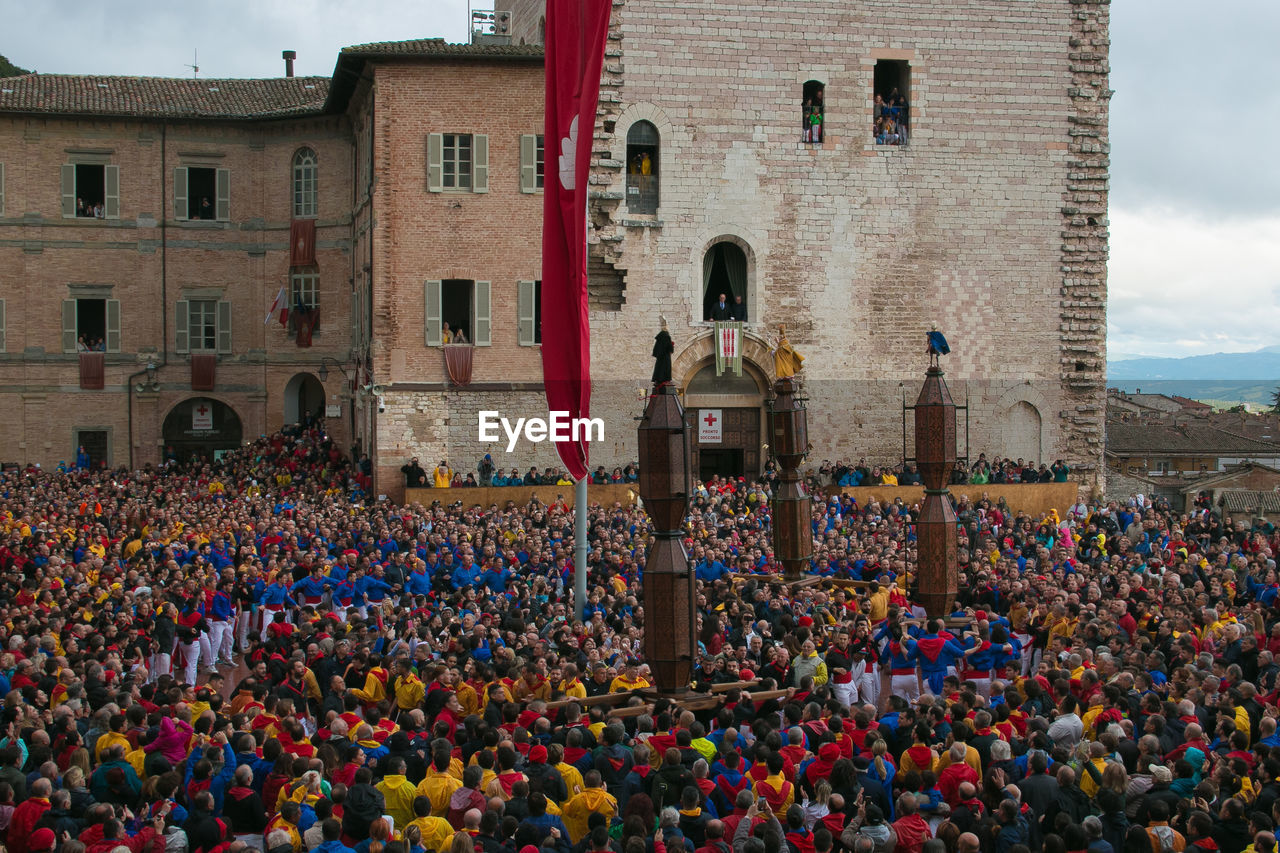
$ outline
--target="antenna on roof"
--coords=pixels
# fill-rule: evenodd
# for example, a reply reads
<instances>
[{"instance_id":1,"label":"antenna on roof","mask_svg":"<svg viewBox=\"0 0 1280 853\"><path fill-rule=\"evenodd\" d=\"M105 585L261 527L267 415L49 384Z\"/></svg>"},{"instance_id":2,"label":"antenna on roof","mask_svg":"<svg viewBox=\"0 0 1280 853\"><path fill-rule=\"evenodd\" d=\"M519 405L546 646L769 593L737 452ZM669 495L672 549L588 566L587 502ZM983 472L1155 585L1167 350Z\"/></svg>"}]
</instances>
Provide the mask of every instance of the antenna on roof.
<instances>
[{"instance_id":1,"label":"antenna on roof","mask_svg":"<svg viewBox=\"0 0 1280 853\"><path fill-rule=\"evenodd\" d=\"M183 66L192 69L194 79L198 78L199 69L198 62L198 49L193 49L193 63Z\"/></svg>"}]
</instances>

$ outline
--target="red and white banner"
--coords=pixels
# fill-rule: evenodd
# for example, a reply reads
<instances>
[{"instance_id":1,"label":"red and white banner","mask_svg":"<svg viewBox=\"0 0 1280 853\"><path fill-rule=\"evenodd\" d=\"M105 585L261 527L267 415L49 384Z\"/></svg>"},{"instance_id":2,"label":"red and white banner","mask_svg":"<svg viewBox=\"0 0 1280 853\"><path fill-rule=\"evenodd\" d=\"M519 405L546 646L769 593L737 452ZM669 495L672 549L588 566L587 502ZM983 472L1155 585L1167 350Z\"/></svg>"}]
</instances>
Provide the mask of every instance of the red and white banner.
<instances>
[{"instance_id":1,"label":"red and white banner","mask_svg":"<svg viewBox=\"0 0 1280 853\"><path fill-rule=\"evenodd\" d=\"M612 0L548 0L546 5L545 110L544 132L548 151L549 180L545 182L542 269L542 351L545 391L550 412L567 412L570 418L588 418L590 405L590 336L587 288L587 203L589 164L592 150L601 74ZM587 476L589 455L585 430L578 440L555 443L559 454L574 481Z\"/></svg>"},{"instance_id":2,"label":"red and white banner","mask_svg":"<svg viewBox=\"0 0 1280 853\"><path fill-rule=\"evenodd\" d=\"M715 322L716 358L716 376L722 375L730 369L738 376L742 376L742 355L741 348L742 344L743 324L735 321Z\"/></svg>"}]
</instances>

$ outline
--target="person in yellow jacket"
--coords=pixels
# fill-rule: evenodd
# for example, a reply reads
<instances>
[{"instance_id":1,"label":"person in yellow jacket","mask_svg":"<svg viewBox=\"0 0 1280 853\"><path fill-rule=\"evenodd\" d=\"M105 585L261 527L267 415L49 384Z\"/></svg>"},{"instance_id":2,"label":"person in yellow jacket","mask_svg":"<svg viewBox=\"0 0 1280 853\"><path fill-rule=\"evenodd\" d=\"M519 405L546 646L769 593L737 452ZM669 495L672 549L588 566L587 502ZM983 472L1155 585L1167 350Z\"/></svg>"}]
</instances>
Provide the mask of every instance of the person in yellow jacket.
<instances>
[{"instance_id":1,"label":"person in yellow jacket","mask_svg":"<svg viewBox=\"0 0 1280 853\"><path fill-rule=\"evenodd\" d=\"M426 689L425 685L419 677L413 673L411 663L408 659L401 659L397 665L397 674L393 684L393 690L395 697L396 707L401 714L419 706L425 697ZM397 825L404 825L398 821Z\"/></svg>"},{"instance_id":2,"label":"person in yellow jacket","mask_svg":"<svg viewBox=\"0 0 1280 853\"><path fill-rule=\"evenodd\" d=\"M383 794L387 814L391 815L397 827L402 827L411 823L415 818L414 801L418 794L417 787L405 777L406 762L396 755L387 759L387 775L374 787Z\"/></svg>"},{"instance_id":3,"label":"person in yellow jacket","mask_svg":"<svg viewBox=\"0 0 1280 853\"><path fill-rule=\"evenodd\" d=\"M109 723L109 731L99 737L94 748L95 763L101 763L101 757L104 751L112 746L122 746L126 754L131 750L132 746L123 731L127 724L127 720L124 714L112 714Z\"/></svg>"},{"instance_id":4,"label":"person in yellow jacket","mask_svg":"<svg viewBox=\"0 0 1280 853\"><path fill-rule=\"evenodd\" d=\"M437 817L445 817L448 812L450 800L454 791L462 786L462 782L451 773L452 756L447 750L435 753L426 775L416 788L416 794L428 797L431 803L430 815Z\"/></svg>"},{"instance_id":5,"label":"person in yellow jacket","mask_svg":"<svg viewBox=\"0 0 1280 853\"><path fill-rule=\"evenodd\" d=\"M414 810L416 817L405 827L416 827L420 833L422 846L427 850L436 853L447 853L452 841L454 833L453 828L446 819L431 815L432 803L428 797L419 795L414 801Z\"/></svg>"},{"instance_id":6,"label":"person in yellow jacket","mask_svg":"<svg viewBox=\"0 0 1280 853\"><path fill-rule=\"evenodd\" d=\"M577 844L588 835L588 822L591 815L598 813L606 818L606 826L617 813L618 807L616 798L606 791L599 772L593 769L583 775L585 789L568 799L562 810L562 818L569 831L571 843Z\"/></svg>"},{"instance_id":7,"label":"person in yellow jacket","mask_svg":"<svg viewBox=\"0 0 1280 853\"><path fill-rule=\"evenodd\" d=\"M583 699L587 697L585 685L581 682L577 668L573 663L566 663L561 666L561 677L556 687L557 690L563 693L565 699Z\"/></svg>"},{"instance_id":8,"label":"person in yellow jacket","mask_svg":"<svg viewBox=\"0 0 1280 853\"><path fill-rule=\"evenodd\" d=\"M376 655L369 655L370 669L366 677L364 687L352 689L351 693L367 706L373 706L377 705L386 699L386 686L389 676L387 672L380 664L380 658Z\"/></svg>"},{"instance_id":9,"label":"person in yellow jacket","mask_svg":"<svg viewBox=\"0 0 1280 853\"><path fill-rule=\"evenodd\" d=\"M559 771L571 799L577 793L585 790L585 786L583 776L579 770L574 766L564 762L564 747L559 744L552 744L547 747L548 753L548 763Z\"/></svg>"},{"instance_id":10,"label":"person in yellow jacket","mask_svg":"<svg viewBox=\"0 0 1280 853\"><path fill-rule=\"evenodd\" d=\"M449 488L452 480L452 472L445 460L441 460L440 465L433 471L433 484L434 488Z\"/></svg>"},{"instance_id":11,"label":"person in yellow jacket","mask_svg":"<svg viewBox=\"0 0 1280 853\"><path fill-rule=\"evenodd\" d=\"M613 679L609 689L609 693L626 692L651 686L649 682L639 675L638 662L633 659L628 659L624 671Z\"/></svg>"},{"instance_id":12,"label":"person in yellow jacket","mask_svg":"<svg viewBox=\"0 0 1280 853\"><path fill-rule=\"evenodd\" d=\"M302 853L304 847L297 823L301 815L300 805L292 801L286 801L281 807L279 813L268 822L263 834L265 839L278 830L287 834L294 853Z\"/></svg>"}]
</instances>

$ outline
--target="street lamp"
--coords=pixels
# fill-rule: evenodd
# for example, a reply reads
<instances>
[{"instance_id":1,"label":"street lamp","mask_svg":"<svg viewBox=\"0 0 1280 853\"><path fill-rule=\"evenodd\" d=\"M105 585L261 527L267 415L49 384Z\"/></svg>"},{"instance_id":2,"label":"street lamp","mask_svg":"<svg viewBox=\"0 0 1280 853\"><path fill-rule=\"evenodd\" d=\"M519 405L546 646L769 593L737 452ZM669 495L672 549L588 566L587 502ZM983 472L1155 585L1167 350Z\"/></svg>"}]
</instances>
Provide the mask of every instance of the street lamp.
<instances>
[{"instance_id":1,"label":"street lamp","mask_svg":"<svg viewBox=\"0 0 1280 853\"><path fill-rule=\"evenodd\" d=\"M318 371L318 378L322 383L326 382L329 374L326 364L326 362L331 362L342 374L350 382L350 376L341 363L329 356L323 356Z\"/></svg>"}]
</instances>

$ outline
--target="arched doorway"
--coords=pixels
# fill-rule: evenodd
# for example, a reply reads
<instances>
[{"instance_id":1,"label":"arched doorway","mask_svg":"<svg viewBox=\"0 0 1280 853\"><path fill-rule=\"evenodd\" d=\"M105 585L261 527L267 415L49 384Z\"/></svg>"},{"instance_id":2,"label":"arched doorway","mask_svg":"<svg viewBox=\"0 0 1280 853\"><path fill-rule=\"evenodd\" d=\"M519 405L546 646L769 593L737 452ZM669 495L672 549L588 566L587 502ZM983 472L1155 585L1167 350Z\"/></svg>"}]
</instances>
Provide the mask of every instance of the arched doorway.
<instances>
[{"instance_id":1,"label":"arched doorway","mask_svg":"<svg viewBox=\"0 0 1280 853\"><path fill-rule=\"evenodd\" d=\"M716 377L714 357L701 363L693 370L685 388L685 403L691 434L693 472L698 479L705 481L715 474L723 477L754 476L762 471L763 460L764 376L754 365L744 359L742 377L729 373Z\"/></svg>"},{"instance_id":2,"label":"arched doorway","mask_svg":"<svg viewBox=\"0 0 1280 853\"><path fill-rule=\"evenodd\" d=\"M1022 459L1028 462L1040 463L1044 461L1041 457L1041 436L1042 418L1037 408L1032 404L1024 400L1016 403L1010 408L1006 417L1006 435L1004 455L1012 459Z\"/></svg>"},{"instance_id":3,"label":"arched doorway","mask_svg":"<svg viewBox=\"0 0 1280 853\"><path fill-rule=\"evenodd\" d=\"M703 321L714 320L713 311L722 294L726 297L725 302L730 309L733 317L721 319L736 319L747 322L749 274L749 264L746 252L736 243L725 240L715 243L707 249L703 259Z\"/></svg>"},{"instance_id":4,"label":"arched doorway","mask_svg":"<svg viewBox=\"0 0 1280 853\"><path fill-rule=\"evenodd\" d=\"M240 418L231 407L217 400L206 398L191 398L176 405L165 418L162 433L165 446L164 457L185 463L193 457L209 460L218 460L224 453L242 446L242 426Z\"/></svg>"},{"instance_id":5,"label":"arched doorway","mask_svg":"<svg viewBox=\"0 0 1280 853\"><path fill-rule=\"evenodd\" d=\"M318 417L323 416L325 404L325 393L322 383L311 373L300 373L292 377L285 387L284 396L284 425L293 425L302 422L308 415Z\"/></svg>"}]
</instances>

